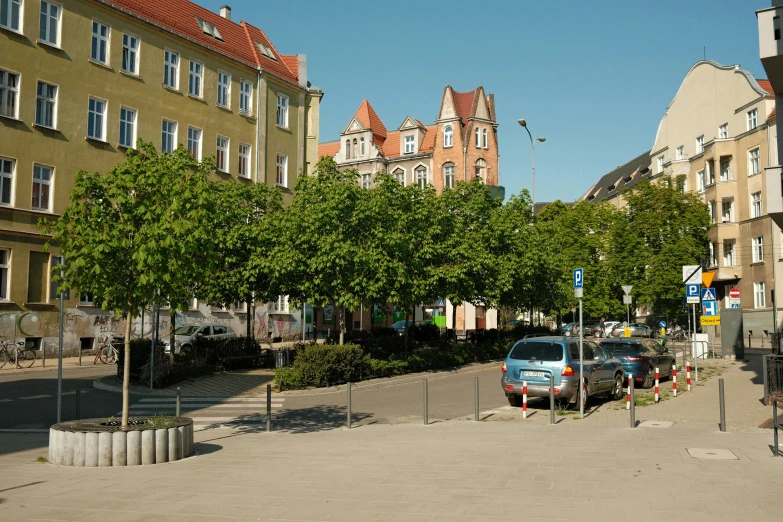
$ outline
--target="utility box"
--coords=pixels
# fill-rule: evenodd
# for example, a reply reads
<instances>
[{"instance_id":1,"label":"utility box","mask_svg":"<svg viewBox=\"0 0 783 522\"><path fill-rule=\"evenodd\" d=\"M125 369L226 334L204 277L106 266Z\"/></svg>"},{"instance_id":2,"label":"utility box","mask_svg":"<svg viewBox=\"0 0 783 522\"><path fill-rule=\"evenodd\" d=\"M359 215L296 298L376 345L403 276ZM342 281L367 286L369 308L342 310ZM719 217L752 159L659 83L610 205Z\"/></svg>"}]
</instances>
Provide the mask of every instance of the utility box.
<instances>
[{"instance_id":1,"label":"utility box","mask_svg":"<svg viewBox=\"0 0 783 522\"><path fill-rule=\"evenodd\" d=\"M709 334L705 333L697 333L694 337L695 343L694 352L694 356L697 358L706 359L708 355L709 351Z\"/></svg>"},{"instance_id":2,"label":"utility box","mask_svg":"<svg viewBox=\"0 0 783 522\"><path fill-rule=\"evenodd\" d=\"M723 309L721 312L721 354L724 358L734 356L737 360L744 359L743 315L741 309Z\"/></svg>"}]
</instances>

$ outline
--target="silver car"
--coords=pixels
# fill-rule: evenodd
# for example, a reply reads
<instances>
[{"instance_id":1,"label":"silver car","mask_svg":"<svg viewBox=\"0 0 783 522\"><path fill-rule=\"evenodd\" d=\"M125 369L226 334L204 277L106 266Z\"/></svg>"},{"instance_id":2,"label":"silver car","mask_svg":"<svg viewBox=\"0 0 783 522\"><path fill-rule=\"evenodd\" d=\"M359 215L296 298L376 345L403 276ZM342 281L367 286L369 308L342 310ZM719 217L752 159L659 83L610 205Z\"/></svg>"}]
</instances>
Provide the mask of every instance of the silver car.
<instances>
[{"instance_id":1,"label":"silver car","mask_svg":"<svg viewBox=\"0 0 783 522\"><path fill-rule=\"evenodd\" d=\"M214 340L221 339L229 339L237 336L230 326L219 324L206 323L199 325L185 325L178 327L175 331L175 353L179 353L182 347L189 348L192 343L198 338L202 338ZM169 337L166 335L165 346L165 352L169 353L171 348Z\"/></svg>"}]
</instances>

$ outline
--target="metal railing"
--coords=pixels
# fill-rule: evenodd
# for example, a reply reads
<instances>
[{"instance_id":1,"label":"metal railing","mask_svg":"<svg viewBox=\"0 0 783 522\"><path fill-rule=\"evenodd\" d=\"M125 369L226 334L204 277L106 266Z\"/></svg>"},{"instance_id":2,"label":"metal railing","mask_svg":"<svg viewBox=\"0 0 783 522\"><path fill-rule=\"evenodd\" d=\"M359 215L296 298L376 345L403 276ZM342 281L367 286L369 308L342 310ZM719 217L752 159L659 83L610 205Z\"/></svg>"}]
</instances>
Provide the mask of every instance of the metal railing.
<instances>
[{"instance_id":1,"label":"metal railing","mask_svg":"<svg viewBox=\"0 0 783 522\"><path fill-rule=\"evenodd\" d=\"M764 389L763 399L765 404L769 404L770 399L783 399L783 355L763 355L762 373Z\"/></svg>"},{"instance_id":2,"label":"metal railing","mask_svg":"<svg viewBox=\"0 0 783 522\"><path fill-rule=\"evenodd\" d=\"M778 420L778 416L777 412L779 405L783 405L783 399L779 398L773 398L772 402L773 416L773 456L783 456L783 451L781 451L779 444L779 437L778 430L783 429L783 425L780 424L781 421Z\"/></svg>"}]
</instances>

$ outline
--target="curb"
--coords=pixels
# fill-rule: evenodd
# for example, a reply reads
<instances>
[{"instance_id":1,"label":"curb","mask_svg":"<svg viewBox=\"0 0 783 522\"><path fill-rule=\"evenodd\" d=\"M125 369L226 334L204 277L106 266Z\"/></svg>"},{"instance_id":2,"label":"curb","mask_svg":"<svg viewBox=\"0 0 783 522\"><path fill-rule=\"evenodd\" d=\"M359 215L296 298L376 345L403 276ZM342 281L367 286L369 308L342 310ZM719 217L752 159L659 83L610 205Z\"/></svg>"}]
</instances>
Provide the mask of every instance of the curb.
<instances>
[{"instance_id":1,"label":"curb","mask_svg":"<svg viewBox=\"0 0 783 522\"><path fill-rule=\"evenodd\" d=\"M12 369L0 371L0 377L9 376L23 375L55 372L59 369L55 366L50 368L49 366L39 369ZM71 369L86 369L99 367L96 365L70 365L66 366L64 365L62 370Z\"/></svg>"},{"instance_id":2,"label":"curb","mask_svg":"<svg viewBox=\"0 0 783 522\"><path fill-rule=\"evenodd\" d=\"M102 381L106 380L115 379L116 377L112 375L98 378L93 381L93 388L97 390L118 393L122 393L122 387ZM129 387L129 395L161 395L154 391L146 390L143 388L132 386L134 387Z\"/></svg>"}]
</instances>

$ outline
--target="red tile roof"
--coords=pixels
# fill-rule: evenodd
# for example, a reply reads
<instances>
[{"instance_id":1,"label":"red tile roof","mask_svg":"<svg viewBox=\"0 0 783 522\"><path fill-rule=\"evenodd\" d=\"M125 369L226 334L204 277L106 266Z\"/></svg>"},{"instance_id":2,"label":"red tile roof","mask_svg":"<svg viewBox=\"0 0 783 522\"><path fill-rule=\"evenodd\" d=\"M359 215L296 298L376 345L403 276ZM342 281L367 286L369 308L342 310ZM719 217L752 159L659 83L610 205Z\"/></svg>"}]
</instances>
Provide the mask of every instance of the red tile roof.
<instances>
[{"instance_id":1,"label":"red tile roof","mask_svg":"<svg viewBox=\"0 0 783 522\"><path fill-rule=\"evenodd\" d=\"M298 83L297 76L282 59L272 44L261 30L245 22L237 23L222 17L218 14L187 0L101 0L105 5L130 13L213 50L217 51L254 68L260 66L271 73L294 83ZM214 25L222 35L222 42L204 33L195 18L200 18ZM277 57L277 61L268 58L256 50L253 40L257 40L269 46Z\"/></svg>"},{"instance_id":2,"label":"red tile roof","mask_svg":"<svg viewBox=\"0 0 783 522\"><path fill-rule=\"evenodd\" d=\"M433 151L437 134L437 126L434 125L430 126L425 126L426 133L422 141L419 152L429 152Z\"/></svg>"},{"instance_id":3,"label":"red tile roof","mask_svg":"<svg viewBox=\"0 0 783 522\"><path fill-rule=\"evenodd\" d=\"M757 79L757 82L761 88L771 94L774 94L770 81L766 79Z\"/></svg>"},{"instance_id":4,"label":"red tile roof","mask_svg":"<svg viewBox=\"0 0 783 522\"><path fill-rule=\"evenodd\" d=\"M281 55L284 62L293 75L298 78L298 64L299 66L298 56L294 55Z\"/></svg>"},{"instance_id":5,"label":"red tile roof","mask_svg":"<svg viewBox=\"0 0 783 522\"><path fill-rule=\"evenodd\" d=\"M776 119L776 110L774 107L767 119L767 121L769 121L773 119Z\"/></svg>"},{"instance_id":6,"label":"red tile roof","mask_svg":"<svg viewBox=\"0 0 783 522\"><path fill-rule=\"evenodd\" d=\"M341 141L333 141L335 142L330 142L319 144L318 153L319 159L323 157L331 156L332 157L338 153L340 149L341 145Z\"/></svg>"},{"instance_id":7,"label":"red tile roof","mask_svg":"<svg viewBox=\"0 0 783 522\"><path fill-rule=\"evenodd\" d=\"M375 111L365 98L353 117L359 120L366 129L372 130L374 136L374 140L377 144L376 137L385 139L387 136L387 130Z\"/></svg>"},{"instance_id":8,"label":"red tile roof","mask_svg":"<svg viewBox=\"0 0 783 522\"><path fill-rule=\"evenodd\" d=\"M454 96L457 114L461 117L463 125L467 125L467 118L471 116L473 107L476 90L475 90L463 93L454 91Z\"/></svg>"},{"instance_id":9,"label":"red tile roof","mask_svg":"<svg viewBox=\"0 0 783 522\"><path fill-rule=\"evenodd\" d=\"M385 140L382 145L382 152L384 157L388 158L392 158L401 156L400 147L400 132L396 130L390 132Z\"/></svg>"}]
</instances>

